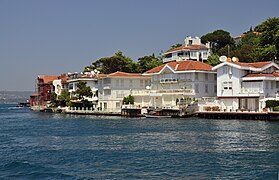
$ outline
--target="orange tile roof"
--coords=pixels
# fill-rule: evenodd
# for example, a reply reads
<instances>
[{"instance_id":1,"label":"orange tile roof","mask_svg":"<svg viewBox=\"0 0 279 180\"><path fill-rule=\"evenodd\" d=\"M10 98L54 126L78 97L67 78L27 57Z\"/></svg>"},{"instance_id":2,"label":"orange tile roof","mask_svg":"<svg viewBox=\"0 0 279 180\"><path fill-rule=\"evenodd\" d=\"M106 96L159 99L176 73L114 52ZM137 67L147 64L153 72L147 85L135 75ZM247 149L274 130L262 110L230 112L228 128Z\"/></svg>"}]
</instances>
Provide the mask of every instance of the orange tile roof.
<instances>
[{"instance_id":1,"label":"orange tile roof","mask_svg":"<svg viewBox=\"0 0 279 180\"><path fill-rule=\"evenodd\" d=\"M144 73L157 73L161 71L166 65L169 65L173 70L178 71L195 70L207 71L211 71L212 67L213 66L208 65L208 64L197 61L187 60L183 60L185 61L171 62L170 62L154 68Z\"/></svg>"},{"instance_id":2,"label":"orange tile roof","mask_svg":"<svg viewBox=\"0 0 279 180\"><path fill-rule=\"evenodd\" d=\"M100 78L107 77L137 77L144 78L146 77L139 73L129 73L117 71L118 72L116 72L109 74L98 74L99 79Z\"/></svg>"},{"instance_id":3,"label":"orange tile roof","mask_svg":"<svg viewBox=\"0 0 279 180\"><path fill-rule=\"evenodd\" d=\"M42 76L38 76L38 79L42 79L44 83L49 83L53 81L58 79L58 76L48 76L44 75Z\"/></svg>"},{"instance_id":4,"label":"orange tile roof","mask_svg":"<svg viewBox=\"0 0 279 180\"><path fill-rule=\"evenodd\" d=\"M232 62L232 63L242 66L247 66L256 68L260 68L269 64L273 62L269 61L266 61L268 62L258 62L250 63L236 62Z\"/></svg>"},{"instance_id":5,"label":"orange tile roof","mask_svg":"<svg viewBox=\"0 0 279 180\"><path fill-rule=\"evenodd\" d=\"M279 77L279 72L274 72L270 74L264 73L256 73L248 74L245 76L243 77Z\"/></svg>"},{"instance_id":6,"label":"orange tile roof","mask_svg":"<svg viewBox=\"0 0 279 180\"><path fill-rule=\"evenodd\" d=\"M109 77L143 77L142 74L138 73L129 73L117 71L117 72L112 73L107 75Z\"/></svg>"},{"instance_id":7,"label":"orange tile roof","mask_svg":"<svg viewBox=\"0 0 279 180\"><path fill-rule=\"evenodd\" d=\"M208 48L206 46L202 45L189 45L187 46L183 46L168 50L168 51L164 53L166 54L172 52L183 50L187 50L185 51L190 50L208 50Z\"/></svg>"}]
</instances>

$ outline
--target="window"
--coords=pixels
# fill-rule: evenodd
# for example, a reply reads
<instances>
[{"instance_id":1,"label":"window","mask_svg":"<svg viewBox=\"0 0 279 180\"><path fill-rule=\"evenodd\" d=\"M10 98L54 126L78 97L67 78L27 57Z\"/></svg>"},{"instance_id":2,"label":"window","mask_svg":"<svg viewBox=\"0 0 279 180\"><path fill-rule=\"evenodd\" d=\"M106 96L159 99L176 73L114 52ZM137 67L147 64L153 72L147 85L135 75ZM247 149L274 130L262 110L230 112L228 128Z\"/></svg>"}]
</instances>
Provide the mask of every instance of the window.
<instances>
[{"instance_id":1,"label":"window","mask_svg":"<svg viewBox=\"0 0 279 180\"><path fill-rule=\"evenodd\" d=\"M223 90L232 90L232 82L223 82Z\"/></svg>"},{"instance_id":2,"label":"window","mask_svg":"<svg viewBox=\"0 0 279 180\"><path fill-rule=\"evenodd\" d=\"M198 73L195 73L195 80L199 80Z\"/></svg>"},{"instance_id":3,"label":"window","mask_svg":"<svg viewBox=\"0 0 279 180\"><path fill-rule=\"evenodd\" d=\"M105 83L103 84L110 84L111 83L111 79L109 78L105 78L103 82Z\"/></svg>"},{"instance_id":4,"label":"window","mask_svg":"<svg viewBox=\"0 0 279 180\"><path fill-rule=\"evenodd\" d=\"M208 81L208 75L209 74L205 73L205 81Z\"/></svg>"},{"instance_id":5,"label":"window","mask_svg":"<svg viewBox=\"0 0 279 180\"><path fill-rule=\"evenodd\" d=\"M276 81L276 88L279 88L279 81Z\"/></svg>"},{"instance_id":6,"label":"window","mask_svg":"<svg viewBox=\"0 0 279 180\"><path fill-rule=\"evenodd\" d=\"M149 80L145 80L145 87L148 86L150 86L150 81Z\"/></svg>"},{"instance_id":7,"label":"window","mask_svg":"<svg viewBox=\"0 0 279 180\"><path fill-rule=\"evenodd\" d=\"M223 74L227 74L228 72L228 66L226 65L224 66L223 67Z\"/></svg>"},{"instance_id":8,"label":"window","mask_svg":"<svg viewBox=\"0 0 279 180\"><path fill-rule=\"evenodd\" d=\"M217 74L214 74L214 80L217 80Z\"/></svg>"},{"instance_id":9,"label":"window","mask_svg":"<svg viewBox=\"0 0 279 180\"><path fill-rule=\"evenodd\" d=\"M189 40L189 45L192 45L193 41L194 40Z\"/></svg>"},{"instance_id":10,"label":"window","mask_svg":"<svg viewBox=\"0 0 279 180\"><path fill-rule=\"evenodd\" d=\"M205 84L205 93L208 93L208 84Z\"/></svg>"},{"instance_id":11,"label":"window","mask_svg":"<svg viewBox=\"0 0 279 180\"><path fill-rule=\"evenodd\" d=\"M202 54L205 59L207 56L207 52L203 52Z\"/></svg>"},{"instance_id":12,"label":"window","mask_svg":"<svg viewBox=\"0 0 279 180\"><path fill-rule=\"evenodd\" d=\"M121 83L121 87L124 87L124 80L122 78Z\"/></svg>"},{"instance_id":13,"label":"window","mask_svg":"<svg viewBox=\"0 0 279 180\"><path fill-rule=\"evenodd\" d=\"M140 83L140 87L143 87L143 80L141 78Z\"/></svg>"},{"instance_id":14,"label":"window","mask_svg":"<svg viewBox=\"0 0 279 180\"><path fill-rule=\"evenodd\" d=\"M116 83L116 87L120 86L119 85L119 80L117 78Z\"/></svg>"},{"instance_id":15,"label":"window","mask_svg":"<svg viewBox=\"0 0 279 180\"><path fill-rule=\"evenodd\" d=\"M195 93L199 93L199 84L195 84Z\"/></svg>"},{"instance_id":16,"label":"window","mask_svg":"<svg viewBox=\"0 0 279 180\"><path fill-rule=\"evenodd\" d=\"M120 108L120 102L116 102L116 108Z\"/></svg>"},{"instance_id":17,"label":"window","mask_svg":"<svg viewBox=\"0 0 279 180\"><path fill-rule=\"evenodd\" d=\"M69 90L73 90L73 84L69 84Z\"/></svg>"},{"instance_id":18,"label":"window","mask_svg":"<svg viewBox=\"0 0 279 180\"><path fill-rule=\"evenodd\" d=\"M270 81L270 89L273 89L274 87L274 85L272 81Z\"/></svg>"},{"instance_id":19,"label":"window","mask_svg":"<svg viewBox=\"0 0 279 180\"><path fill-rule=\"evenodd\" d=\"M197 52L190 52L190 56L193 57L197 57Z\"/></svg>"},{"instance_id":20,"label":"window","mask_svg":"<svg viewBox=\"0 0 279 180\"><path fill-rule=\"evenodd\" d=\"M268 82L267 80L265 83L265 88L268 89L269 89Z\"/></svg>"}]
</instances>

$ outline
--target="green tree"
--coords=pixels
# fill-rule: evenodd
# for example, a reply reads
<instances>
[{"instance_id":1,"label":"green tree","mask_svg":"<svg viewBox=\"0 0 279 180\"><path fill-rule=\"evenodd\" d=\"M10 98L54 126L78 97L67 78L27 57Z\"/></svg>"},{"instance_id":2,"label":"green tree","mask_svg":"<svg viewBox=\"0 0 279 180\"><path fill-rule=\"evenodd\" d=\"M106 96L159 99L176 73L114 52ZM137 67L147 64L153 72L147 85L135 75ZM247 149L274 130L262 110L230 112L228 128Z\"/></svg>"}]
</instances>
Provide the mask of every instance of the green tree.
<instances>
[{"instance_id":1,"label":"green tree","mask_svg":"<svg viewBox=\"0 0 279 180\"><path fill-rule=\"evenodd\" d=\"M179 44L172 45L170 49L172 49L177 48L182 46L182 44L178 43Z\"/></svg>"},{"instance_id":2,"label":"green tree","mask_svg":"<svg viewBox=\"0 0 279 180\"><path fill-rule=\"evenodd\" d=\"M231 37L229 32L220 29L218 30L213 31L215 32L207 33L207 34L202 36L201 39L202 43L206 43L210 41L213 54L222 55L224 54L220 54L219 51L222 47L223 48L229 44L232 49L234 46L234 41L232 37Z\"/></svg>"},{"instance_id":3,"label":"green tree","mask_svg":"<svg viewBox=\"0 0 279 180\"><path fill-rule=\"evenodd\" d=\"M70 93L67 89L63 89L61 93L58 97L58 99L57 97L60 106L64 107L68 104L66 103L69 103L71 98L70 97Z\"/></svg>"},{"instance_id":4,"label":"green tree","mask_svg":"<svg viewBox=\"0 0 279 180\"><path fill-rule=\"evenodd\" d=\"M128 96L123 98L123 104L134 104L134 97L130 95Z\"/></svg>"},{"instance_id":5,"label":"green tree","mask_svg":"<svg viewBox=\"0 0 279 180\"><path fill-rule=\"evenodd\" d=\"M50 98L51 106L56 107L57 107L58 103L57 98L57 94L54 92L52 92Z\"/></svg>"},{"instance_id":6,"label":"green tree","mask_svg":"<svg viewBox=\"0 0 279 180\"><path fill-rule=\"evenodd\" d=\"M128 72L138 72L139 70L137 63L136 63L130 58L126 56L125 57L121 51L118 51L114 56L102 58L91 64L94 66L92 66L93 68L98 70L102 73L108 74L113 73L117 71Z\"/></svg>"},{"instance_id":7,"label":"green tree","mask_svg":"<svg viewBox=\"0 0 279 180\"><path fill-rule=\"evenodd\" d=\"M84 82L78 82L77 87L78 89L73 93L76 95L77 99L81 101L83 105L83 107L86 107L86 105L88 101L87 102L86 98L91 98L93 95L91 88L88 86L85 85L88 83Z\"/></svg>"},{"instance_id":8,"label":"green tree","mask_svg":"<svg viewBox=\"0 0 279 180\"><path fill-rule=\"evenodd\" d=\"M219 59L219 56L217 55L212 55L208 57L207 63L212 66L215 66L221 63Z\"/></svg>"},{"instance_id":9,"label":"green tree","mask_svg":"<svg viewBox=\"0 0 279 180\"><path fill-rule=\"evenodd\" d=\"M145 56L138 59L139 71L141 73L145 72L155 67L159 66L163 64L163 61L162 60L155 57L154 54L151 56Z\"/></svg>"},{"instance_id":10,"label":"green tree","mask_svg":"<svg viewBox=\"0 0 279 180\"><path fill-rule=\"evenodd\" d=\"M273 18L268 18L267 20L255 27L255 31L259 32L260 33L259 38L260 36L260 50L263 51L261 58L263 60L271 60L275 58L275 56L278 61L279 57L279 18L275 17L271 17Z\"/></svg>"}]
</instances>

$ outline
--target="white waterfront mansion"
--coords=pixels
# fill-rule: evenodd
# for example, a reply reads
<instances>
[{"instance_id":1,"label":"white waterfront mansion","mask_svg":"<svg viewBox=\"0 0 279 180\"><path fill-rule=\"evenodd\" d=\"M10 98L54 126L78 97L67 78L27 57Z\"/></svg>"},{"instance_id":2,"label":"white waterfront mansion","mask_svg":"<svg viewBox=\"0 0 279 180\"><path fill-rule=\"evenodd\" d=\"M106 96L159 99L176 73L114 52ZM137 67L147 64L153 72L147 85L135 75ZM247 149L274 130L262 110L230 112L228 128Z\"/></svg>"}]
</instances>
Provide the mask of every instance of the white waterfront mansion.
<instances>
[{"instance_id":1,"label":"white waterfront mansion","mask_svg":"<svg viewBox=\"0 0 279 180\"><path fill-rule=\"evenodd\" d=\"M151 78L151 86L145 90L137 91L132 91L132 94L135 98L135 104L141 106L160 108L167 109L173 109L177 108L177 101L181 99L187 99L191 98L192 100L197 99L204 97L215 97L217 89L216 82L216 72L212 71L212 66L198 61L185 60L185 61L174 62L170 62L154 68L144 73L143 76Z\"/></svg>"},{"instance_id":2,"label":"white waterfront mansion","mask_svg":"<svg viewBox=\"0 0 279 180\"><path fill-rule=\"evenodd\" d=\"M260 112L265 111L265 102L270 99L277 100L279 96L278 92L279 88L279 72L278 74L279 67L276 63L272 62L259 62L253 63L231 62L226 61L212 68L217 71L217 96L220 102L221 110L224 111L255 111Z\"/></svg>"},{"instance_id":3,"label":"white waterfront mansion","mask_svg":"<svg viewBox=\"0 0 279 180\"><path fill-rule=\"evenodd\" d=\"M93 103L93 108L96 108L98 104L98 78L97 74L96 74L92 72L87 72L89 73L72 73L68 75L69 77L67 81L68 85L68 89L70 93L71 97L72 97L76 96L72 93L78 89L77 84L80 82L84 82L88 83L85 85L88 86L91 88L93 95L91 98L85 98L89 101Z\"/></svg>"},{"instance_id":4,"label":"white waterfront mansion","mask_svg":"<svg viewBox=\"0 0 279 180\"><path fill-rule=\"evenodd\" d=\"M146 76L144 76L141 74L136 73L114 72L116 73L106 74L101 74L99 75L98 84L98 107L99 107L101 111L110 112L121 112L121 106L123 102L123 98L129 96L134 91L140 91L146 89L146 87L150 86L150 77Z\"/></svg>"},{"instance_id":5,"label":"white waterfront mansion","mask_svg":"<svg viewBox=\"0 0 279 180\"><path fill-rule=\"evenodd\" d=\"M205 45L201 43L201 39L198 37L193 38L191 37L186 37L185 41L184 39L184 44L183 46L168 50L167 52L163 53L164 54L163 61L165 63L174 61L193 60L197 61L206 62L208 57L210 54L210 43L206 43Z\"/></svg>"}]
</instances>

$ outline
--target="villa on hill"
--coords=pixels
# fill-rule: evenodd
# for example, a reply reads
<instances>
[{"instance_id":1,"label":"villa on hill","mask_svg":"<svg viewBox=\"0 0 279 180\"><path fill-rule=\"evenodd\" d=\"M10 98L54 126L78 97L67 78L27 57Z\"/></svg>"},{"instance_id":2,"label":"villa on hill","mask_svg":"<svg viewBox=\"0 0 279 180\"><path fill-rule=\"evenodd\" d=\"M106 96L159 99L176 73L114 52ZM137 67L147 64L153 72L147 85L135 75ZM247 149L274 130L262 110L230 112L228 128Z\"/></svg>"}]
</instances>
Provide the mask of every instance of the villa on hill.
<instances>
[{"instance_id":1,"label":"villa on hill","mask_svg":"<svg viewBox=\"0 0 279 180\"><path fill-rule=\"evenodd\" d=\"M168 50L168 51L163 53L164 57L163 58L163 62L165 63L175 61L192 60L197 61L206 62L208 57L210 54L210 43L206 43L205 45L201 43L201 39L198 37L193 38L191 37L186 37L185 41L184 39L184 44L183 46Z\"/></svg>"}]
</instances>

